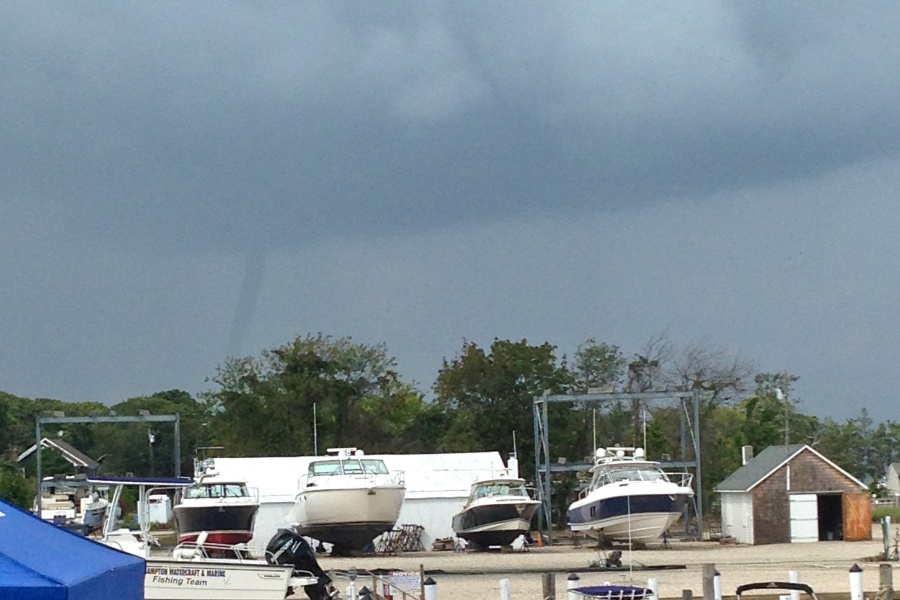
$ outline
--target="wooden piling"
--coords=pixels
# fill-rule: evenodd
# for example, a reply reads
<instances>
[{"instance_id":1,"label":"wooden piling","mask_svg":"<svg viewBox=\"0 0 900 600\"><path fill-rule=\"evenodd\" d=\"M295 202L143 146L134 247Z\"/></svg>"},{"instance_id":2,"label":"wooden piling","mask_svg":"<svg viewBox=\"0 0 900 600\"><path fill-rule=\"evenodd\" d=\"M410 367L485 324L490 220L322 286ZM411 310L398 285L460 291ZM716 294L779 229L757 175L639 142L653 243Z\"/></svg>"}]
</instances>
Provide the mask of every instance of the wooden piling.
<instances>
[{"instance_id":1,"label":"wooden piling","mask_svg":"<svg viewBox=\"0 0 900 600\"><path fill-rule=\"evenodd\" d=\"M883 563L879 565L879 591L878 596L879 600L894 600L894 590L892 582L892 575L893 567L891 564Z\"/></svg>"},{"instance_id":2,"label":"wooden piling","mask_svg":"<svg viewBox=\"0 0 900 600\"><path fill-rule=\"evenodd\" d=\"M555 577L555 573L544 573L542 576L542 596L543 600L556 600Z\"/></svg>"},{"instance_id":3,"label":"wooden piling","mask_svg":"<svg viewBox=\"0 0 900 600\"><path fill-rule=\"evenodd\" d=\"M703 600L715 600L715 582L714 580L716 573L715 565L707 563L703 565L702 575L703 579L702 590L703 596Z\"/></svg>"}]
</instances>

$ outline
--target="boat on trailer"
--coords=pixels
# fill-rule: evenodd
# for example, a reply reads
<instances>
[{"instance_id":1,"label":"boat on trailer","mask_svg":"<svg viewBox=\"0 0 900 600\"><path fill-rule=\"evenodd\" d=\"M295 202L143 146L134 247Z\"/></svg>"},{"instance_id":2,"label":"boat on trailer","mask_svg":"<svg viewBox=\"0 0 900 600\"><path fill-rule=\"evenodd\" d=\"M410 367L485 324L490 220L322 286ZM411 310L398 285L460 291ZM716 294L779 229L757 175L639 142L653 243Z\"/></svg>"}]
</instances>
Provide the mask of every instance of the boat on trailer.
<instances>
[{"instance_id":1,"label":"boat on trailer","mask_svg":"<svg viewBox=\"0 0 900 600\"><path fill-rule=\"evenodd\" d=\"M569 505L567 518L571 530L609 541L645 543L658 539L683 512L687 503L693 496L690 473L682 473L672 478L665 473L658 462L647 460L642 448L613 446L596 450L591 482L580 494L578 499Z\"/></svg>"},{"instance_id":2,"label":"boat on trailer","mask_svg":"<svg viewBox=\"0 0 900 600\"><path fill-rule=\"evenodd\" d=\"M364 452L355 448L329 448L330 455L311 460L306 473L300 477L293 510L294 529L300 534L333 545L332 554L349 554L362 550L381 534L392 530L397 521L406 491L403 471L389 471L382 458L366 457Z\"/></svg>"},{"instance_id":3,"label":"boat on trailer","mask_svg":"<svg viewBox=\"0 0 900 600\"><path fill-rule=\"evenodd\" d=\"M178 534L178 543L195 542L200 534L206 532L206 543L228 546L244 543L248 543L252 540L255 521L260 506L258 490L249 488L244 479L225 477L216 472L214 458L195 463L195 483L181 491L181 500L173 508Z\"/></svg>"},{"instance_id":4,"label":"boat on trailer","mask_svg":"<svg viewBox=\"0 0 900 600\"><path fill-rule=\"evenodd\" d=\"M540 504L529 496L524 479L511 477L495 477L474 482L468 499L463 510L452 517L452 528L456 536L464 539L475 549L492 546L510 546L516 538L529 532L531 521Z\"/></svg>"}]
</instances>

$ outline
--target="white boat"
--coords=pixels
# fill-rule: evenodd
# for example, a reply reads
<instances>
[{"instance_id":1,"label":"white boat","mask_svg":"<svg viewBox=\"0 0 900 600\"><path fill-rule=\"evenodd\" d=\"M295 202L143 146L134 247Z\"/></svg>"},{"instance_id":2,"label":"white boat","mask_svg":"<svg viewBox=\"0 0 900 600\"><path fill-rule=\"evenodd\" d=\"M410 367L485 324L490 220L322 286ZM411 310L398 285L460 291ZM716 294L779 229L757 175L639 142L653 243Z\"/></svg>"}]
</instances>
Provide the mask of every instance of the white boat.
<instances>
[{"instance_id":1,"label":"white boat","mask_svg":"<svg viewBox=\"0 0 900 600\"><path fill-rule=\"evenodd\" d=\"M45 477L42 484L40 500L41 504L41 516L43 520L54 522L85 534L98 530L102 525L109 503L105 497L107 488L92 486L84 476L70 476ZM32 512L37 512L37 498L32 508Z\"/></svg>"},{"instance_id":2,"label":"white boat","mask_svg":"<svg viewBox=\"0 0 900 600\"><path fill-rule=\"evenodd\" d=\"M267 549L266 560L249 559L246 545L219 547L206 541L206 535L201 533L195 542L178 545L170 555L161 556L153 551L157 546L150 530L148 497L152 491L163 489L183 489L194 484L193 480L186 478L108 478L95 481L113 488L111 504L118 506L124 487L138 487L138 517L140 529L135 531L118 527L113 511L109 511L100 542L119 550L144 557L146 561L145 596L146 600L282 600L300 586L312 600L322 600L331 597L328 586L330 581L318 566L312 551L303 539L291 532L294 538L276 536L279 546L276 550ZM221 558L230 547L232 558ZM297 570L297 563L302 563L307 569ZM214 558L209 555L212 550L219 556ZM303 549L308 549L308 554L301 556Z\"/></svg>"},{"instance_id":3,"label":"white boat","mask_svg":"<svg viewBox=\"0 0 900 600\"><path fill-rule=\"evenodd\" d=\"M77 512L74 494L62 493L58 493L54 490L50 491L45 488L42 492L40 497L41 507L41 516L42 520L63 524L74 520ZM37 499L32 507L32 512L37 512Z\"/></svg>"},{"instance_id":4,"label":"white boat","mask_svg":"<svg viewBox=\"0 0 900 600\"><path fill-rule=\"evenodd\" d=\"M178 532L178 543L195 542L202 532L206 532L206 542L220 546L231 546L252 541L255 518L260 506L258 490L248 488L247 482L242 479L222 477L215 469L214 459L208 459L195 465L195 483L182 491L180 502L174 506L173 511Z\"/></svg>"},{"instance_id":5,"label":"white boat","mask_svg":"<svg viewBox=\"0 0 900 600\"><path fill-rule=\"evenodd\" d=\"M646 460L642 448L617 447L596 450L591 482L568 508L568 522L572 531L580 531L592 536L612 541L646 543L659 538L682 513L686 504L693 495L690 473L680 474L673 482L657 462Z\"/></svg>"},{"instance_id":6,"label":"white boat","mask_svg":"<svg viewBox=\"0 0 900 600\"><path fill-rule=\"evenodd\" d=\"M346 554L363 549L379 535L393 528L398 518L406 491L403 472L390 472L382 459L366 457L362 451L355 448L333 448L327 450L334 455L315 459L310 462L306 473L300 478L293 511L294 528L298 533L333 545L332 554Z\"/></svg>"},{"instance_id":7,"label":"white boat","mask_svg":"<svg viewBox=\"0 0 900 600\"><path fill-rule=\"evenodd\" d=\"M497 477L474 482L469 497L462 511L452 518L452 528L457 537L463 538L475 548L493 546L509 546L515 539L529 531L532 518L541 504L529 496L523 479L510 477Z\"/></svg>"}]
</instances>

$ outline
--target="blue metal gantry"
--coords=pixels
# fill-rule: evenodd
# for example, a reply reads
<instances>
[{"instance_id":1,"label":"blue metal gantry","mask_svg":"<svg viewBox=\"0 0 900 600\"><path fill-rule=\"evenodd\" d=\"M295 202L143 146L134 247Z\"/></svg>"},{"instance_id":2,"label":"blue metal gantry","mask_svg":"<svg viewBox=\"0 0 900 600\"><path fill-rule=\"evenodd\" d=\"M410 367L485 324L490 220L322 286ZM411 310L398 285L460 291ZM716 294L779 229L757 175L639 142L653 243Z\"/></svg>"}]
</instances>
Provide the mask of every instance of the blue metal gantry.
<instances>
[{"instance_id":1,"label":"blue metal gantry","mask_svg":"<svg viewBox=\"0 0 900 600\"><path fill-rule=\"evenodd\" d=\"M548 415L549 403L601 403L616 400L654 402L680 402L682 461L660 461L663 468L679 467L693 469L695 475L693 479L694 493L692 504L698 538L703 539L703 511L701 498L702 482L699 417L700 394L693 391L667 389L662 391L626 392L613 391L596 393L546 394L534 397L533 408L535 454L535 485L541 506L540 511L548 541L552 544L551 481L552 473L561 472L585 471L591 468L593 464L552 464L550 458L550 437ZM688 431L693 451L693 460L687 460ZM689 399L692 410L692 417L688 417Z\"/></svg>"}]
</instances>

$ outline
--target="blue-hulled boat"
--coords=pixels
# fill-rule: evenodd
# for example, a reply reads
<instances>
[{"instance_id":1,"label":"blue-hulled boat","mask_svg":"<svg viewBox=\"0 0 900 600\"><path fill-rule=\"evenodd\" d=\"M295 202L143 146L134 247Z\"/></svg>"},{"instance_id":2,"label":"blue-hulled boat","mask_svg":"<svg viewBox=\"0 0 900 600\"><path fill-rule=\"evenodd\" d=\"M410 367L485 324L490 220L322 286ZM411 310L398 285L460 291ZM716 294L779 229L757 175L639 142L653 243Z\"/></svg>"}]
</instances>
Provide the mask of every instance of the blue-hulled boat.
<instances>
[{"instance_id":1,"label":"blue-hulled boat","mask_svg":"<svg viewBox=\"0 0 900 600\"><path fill-rule=\"evenodd\" d=\"M568 522L572 531L581 531L590 536L613 541L645 543L659 538L680 515L693 494L690 474L680 474L677 481L672 481L657 462L646 460L643 449L617 446L596 451L590 484L568 508Z\"/></svg>"}]
</instances>

